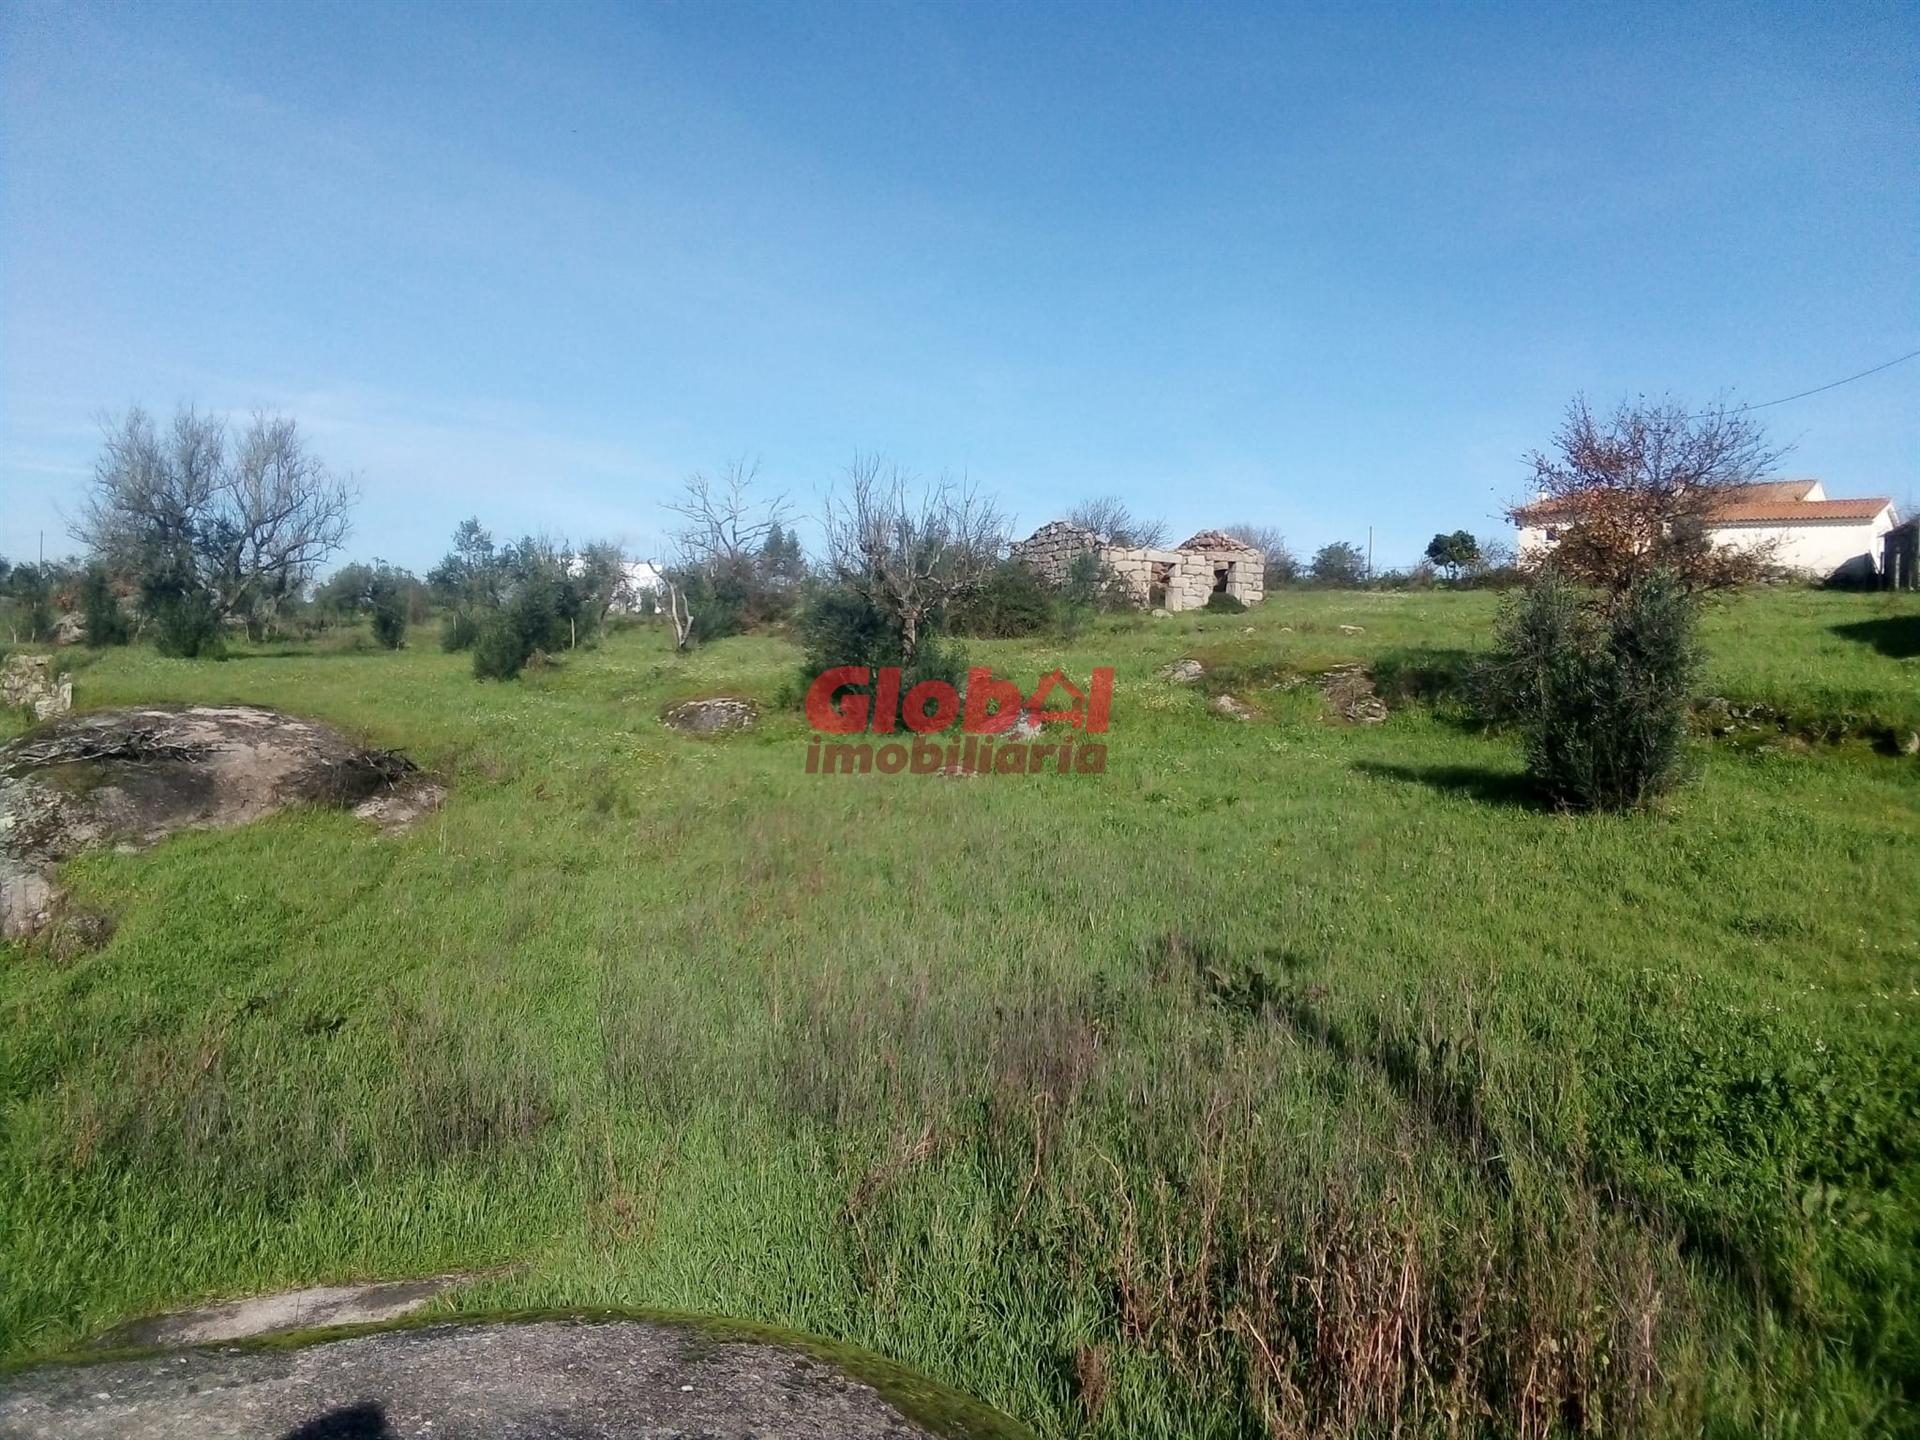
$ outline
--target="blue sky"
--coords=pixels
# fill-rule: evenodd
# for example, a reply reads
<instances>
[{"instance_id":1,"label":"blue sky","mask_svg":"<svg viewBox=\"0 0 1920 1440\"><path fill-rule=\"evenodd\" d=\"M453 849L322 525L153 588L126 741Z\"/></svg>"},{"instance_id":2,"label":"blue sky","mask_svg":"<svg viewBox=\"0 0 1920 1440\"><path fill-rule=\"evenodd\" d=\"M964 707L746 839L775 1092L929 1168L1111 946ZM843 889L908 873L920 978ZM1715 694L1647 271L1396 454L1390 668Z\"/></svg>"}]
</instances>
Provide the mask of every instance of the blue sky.
<instances>
[{"instance_id":1,"label":"blue sky","mask_svg":"<svg viewBox=\"0 0 1920 1440\"><path fill-rule=\"evenodd\" d=\"M658 549L680 476L746 454L808 510L852 451L880 449L924 472L966 471L1031 528L1089 494L1115 492L1182 532L1247 518L1280 526L1300 550L1373 532L1382 564L1409 561L1437 528L1491 533L1573 392L1771 400L1920 347L1920 12L1910 5L1598 7L963 5L53 5L23 0L0 13L0 555L30 558L41 528L56 553L96 452L96 414L128 405L286 409L365 491L350 552L425 568L469 512L505 535L534 530ZM1831 493L1913 496L1920 471L1920 361L1764 414Z\"/></svg>"}]
</instances>

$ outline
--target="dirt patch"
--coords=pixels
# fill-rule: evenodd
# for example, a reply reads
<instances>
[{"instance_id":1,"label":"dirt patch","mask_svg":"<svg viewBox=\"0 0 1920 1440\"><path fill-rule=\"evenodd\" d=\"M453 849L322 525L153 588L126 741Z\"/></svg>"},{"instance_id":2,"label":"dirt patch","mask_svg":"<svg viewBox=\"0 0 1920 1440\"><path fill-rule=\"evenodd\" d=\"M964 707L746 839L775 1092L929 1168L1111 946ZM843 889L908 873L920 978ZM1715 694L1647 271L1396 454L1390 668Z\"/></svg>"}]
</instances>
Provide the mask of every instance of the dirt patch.
<instances>
[{"instance_id":1,"label":"dirt patch","mask_svg":"<svg viewBox=\"0 0 1920 1440\"><path fill-rule=\"evenodd\" d=\"M1388 716L1387 707L1377 694L1372 674L1363 664L1350 664L1325 672L1318 677L1319 686L1337 713L1350 724L1375 724L1383 722Z\"/></svg>"},{"instance_id":2,"label":"dirt patch","mask_svg":"<svg viewBox=\"0 0 1920 1440\"><path fill-rule=\"evenodd\" d=\"M402 754L361 748L325 725L252 706L151 706L63 717L0 749L0 937L18 938L42 928L59 903L53 868L63 859L104 845L144 847L182 829L222 828L244 824L299 804L351 808L388 828L399 828L435 806L444 793Z\"/></svg>"}]
</instances>

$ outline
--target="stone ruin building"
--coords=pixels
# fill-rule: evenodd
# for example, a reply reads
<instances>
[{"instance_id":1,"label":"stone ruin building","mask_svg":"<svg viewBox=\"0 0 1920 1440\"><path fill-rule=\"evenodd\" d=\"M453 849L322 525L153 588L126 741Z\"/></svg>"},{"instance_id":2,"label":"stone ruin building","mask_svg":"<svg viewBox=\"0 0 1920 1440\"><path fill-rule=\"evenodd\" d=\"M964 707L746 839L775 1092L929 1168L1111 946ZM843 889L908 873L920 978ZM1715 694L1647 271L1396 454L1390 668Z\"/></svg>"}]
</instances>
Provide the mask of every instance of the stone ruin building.
<instances>
[{"instance_id":1,"label":"stone ruin building","mask_svg":"<svg viewBox=\"0 0 1920 1440\"><path fill-rule=\"evenodd\" d=\"M1043 526L1027 539L1012 546L1012 554L1053 585L1063 584L1076 557L1092 551L1144 607L1177 611L1202 608L1213 593L1225 593L1250 606L1263 600L1264 553L1219 530L1203 530L1173 549L1127 547L1102 544L1096 534L1061 520Z\"/></svg>"}]
</instances>

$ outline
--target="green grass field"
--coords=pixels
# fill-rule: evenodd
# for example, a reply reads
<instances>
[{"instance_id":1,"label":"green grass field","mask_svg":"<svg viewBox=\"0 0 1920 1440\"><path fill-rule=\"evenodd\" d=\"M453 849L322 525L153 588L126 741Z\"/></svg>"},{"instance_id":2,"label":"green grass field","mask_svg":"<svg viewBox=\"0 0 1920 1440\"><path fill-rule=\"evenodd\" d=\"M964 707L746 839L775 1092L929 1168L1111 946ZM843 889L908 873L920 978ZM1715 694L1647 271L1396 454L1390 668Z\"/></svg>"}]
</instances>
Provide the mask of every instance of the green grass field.
<instances>
[{"instance_id":1,"label":"green grass field","mask_svg":"<svg viewBox=\"0 0 1920 1440\"><path fill-rule=\"evenodd\" d=\"M346 815L310 812L69 865L78 899L118 919L105 948L66 960L41 947L0 948L0 1349L14 1358L59 1351L111 1322L185 1302L307 1283L512 1263L459 1306L641 1305L726 1314L860 1343L977 1395L1048 1435L1912 1433L1920 1388L1920 767L1884 742L1920 725L1920 598L1776 590L1736 598L1708 619L1709 691L1787 714L1796 731L1867 739L1698 744L1696 781L1651 814L1568 817L1530 803L1512 738L1471 729L1445 694L1497 604L1487 595L1283 593L1248 615L1102 621L1072 642L974 643L972 657L1019 681L1111 663L1119 674L1106 774L965 779L803 775L806 727L789 709L728 740L682 738L657 718L677 698L735 692L773 703L798 670L791 644L749 636L676 658L658 629L631 630L511 685L479 685L425 633L401 654L288 646L187 663L132 649L79 660L84 707L158 698L257 702L324 718L442 773L452 798L410 836L384 839ZM1288 676L1365 658L1404 700L1385 725L1348 727ZM1261 713L1238 725L1153 670L1189 654Z\"/></svg>"}]
</instances>

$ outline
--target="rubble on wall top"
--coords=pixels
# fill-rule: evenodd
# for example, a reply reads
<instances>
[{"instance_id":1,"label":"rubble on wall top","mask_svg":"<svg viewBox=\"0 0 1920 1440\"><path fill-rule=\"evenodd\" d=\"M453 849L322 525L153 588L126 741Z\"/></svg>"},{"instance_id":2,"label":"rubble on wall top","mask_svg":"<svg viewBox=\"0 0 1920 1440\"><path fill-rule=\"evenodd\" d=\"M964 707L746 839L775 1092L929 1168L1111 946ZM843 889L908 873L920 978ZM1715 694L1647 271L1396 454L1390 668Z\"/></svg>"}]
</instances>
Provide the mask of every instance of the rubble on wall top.
<instances>
[{"instance_id":1,"label":"rubble on wall top","mask_svg":"<svg viewBox=\"0 0 1920 1440\"><path fill-rule=\"evenodd\" d=\"M1259 554L1256 548L1239 539L1220 530L1203 530L1180 544L1177 549L1183 551L1199 551L1232 550Z\"/></svg>"}]
</instances>

